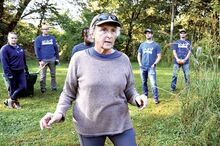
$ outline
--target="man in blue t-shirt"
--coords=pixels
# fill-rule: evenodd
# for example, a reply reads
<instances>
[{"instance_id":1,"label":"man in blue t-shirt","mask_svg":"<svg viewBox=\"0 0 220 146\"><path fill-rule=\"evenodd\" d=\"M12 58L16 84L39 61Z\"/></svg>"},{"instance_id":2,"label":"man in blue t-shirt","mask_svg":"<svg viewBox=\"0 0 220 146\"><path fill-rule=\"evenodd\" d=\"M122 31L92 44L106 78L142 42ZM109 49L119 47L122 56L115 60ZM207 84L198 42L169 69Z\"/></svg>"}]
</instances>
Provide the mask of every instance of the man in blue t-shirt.
<instances>
[{"instance_id":1,"label":"man in blue t-shirt","mask_svg":"<svg viewBox=\"0 0 220 146\"><path fill-rule=\"evenodd\" d=\"M191 41L187 40L186 41L187 34L185 29L180 29L179 34L180 32L180 39L174 42L172 46L173 49L174 61L173 73L171 85L171 91L175 91L176 90L177 78L177 74L180 67L182 67L184 75L185 80L185 84L188 85L189 81L189 73L190 69L189 60L190 54L191 56L192 46Z\"/></svg>"},{"instance_id":2,"label":"man in blue t-shirt","mask_svg":"<svg viewBox=\"0 0 220 146\"><path fill-rule=\"evenodd\" d=\"M161 57L161 52L160 45L154 41L153 40L153 31L150 29L146 29L144 32L146 37L146 41L145 41L139 46L137 59L140 67L140 73L142 81L142 86L143 94L147 96L148 96L148 89L147 82L148 76L150 81L152 89L152 92L155 104L159 104L158 91L156 80L156 64L160 61Z\"/></svg>"},{"instance_id":3,"label":"man in blue t-shirt","mask_svg":"<svg viewBox=\"0 0 220 146\"><path fill-rule=\"evenodd\" d=\"M35 40L35 46L34 44L35 49L35 53L37 58L39 62L40 67L42 68L40 76L40 83L41 93L44 93L46 90L46 77L47 67L49 67L51 76L51 89L52 91L56 91L57 90L56 75L56 65L59 64L59 55L57 43L55 37L51 35L49 35L49 29L48 25L43 24L41 29L42 33L42 35L39 35Z\"/></svg>"},{"instance_id":4,"label":"man in blue t-shirt","mask_svg":"<svg viewBox=\"0 0 220 146\"><path fill-rule=\"evenodd\" d=\"M90 32L89 34L89 29L90 28L86 27L82 30L82 34L83 42L80 43L74 46L72 50L71 57L77 52L83 50L87 49L94 46L93 43L93 42Z\"/></svg>"}]
</instances>

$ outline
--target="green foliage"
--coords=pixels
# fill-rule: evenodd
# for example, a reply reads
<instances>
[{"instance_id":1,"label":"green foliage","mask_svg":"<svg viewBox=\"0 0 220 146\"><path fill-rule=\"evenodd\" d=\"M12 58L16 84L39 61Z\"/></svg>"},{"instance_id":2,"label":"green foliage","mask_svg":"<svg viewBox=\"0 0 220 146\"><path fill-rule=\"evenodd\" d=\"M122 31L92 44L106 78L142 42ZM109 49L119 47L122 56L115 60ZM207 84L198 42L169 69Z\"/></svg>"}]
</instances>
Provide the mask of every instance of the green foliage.
<instances>
[{"instance_id":1,"label":"green foliage","mask_svg":"<svg viewBox=\"0 0 220 146\"><path fill-rule=\"evenodd\" d=\"M84 15L82 19L83 21L84 22L78 21L73 21L72 18L69 17L68 12L64 13L64 14L59 16L57 21L58 23L64 31L62 34L58 35L57 39L58 45L59 43L61 59L65 61L68 61L70 58L73 46L83 41L82 38L82 29L85 27L89 27L89 24L91 20L88 21L88 19L92 19L92 13L89 13L87 9L86 8L83 12Z\"/></svg>"},{"instance_id":2,"label":"green foliage","mask_svg":"<svg viewBox=\"0 0 220 146\"><path fill-rule=\"evenodd\" d=\"M182 109L181 112L181 123L183 136L183 140L187 142L190 145L220 145L220 138L219 140L220 134L220 99L219 101L220 94L220 90L219 86L220 82L219 78L219 74L215 66L216 62L215 61L212 67L208 67L204 64L200 63L201 64L191 78L190 88L184 92L181 96Z\"/></svg>"},{"instance_id":3,"label":"green foliage","mask_svg":"<svg viewBox=\"0 0 220 146\"><path fill-rule=\"evenodd\" d=\"M81 42L81 29L86 26L88 26L92 18L95 14L103 12L116 14L119 18L123 25L122 30L121 37L118 38L116 48L126 53L129 57L136 58L138 48L140 43L144 41L145 37L142 31L146 28L152 28L154 31L154 39L161 45L162 51L162 59L167 62L170 63L172 59L172 52L170 52L170 44L169 40L170 30L170 25L171 11L170 6L174 1L175 8L174 35L174 39L179 39L178 30L180 28L187 28L189 39L193 41L193 46L207 41L203 39L209 40L211 36L211 42L214 44L219 42L219 15L220 3L215 0L205 0L207 1L199 0L194 1L192 0L188 1L184 0L175 1L167 0L169 1L153 0L155 1L145 0L138 1L126 0L122 1L116 0L108 1L110 0L88 0L86 3L78 0L74 1L67 0L66 2L74 7L79 5L78 9L81 14L79 19L72 18L69 11L63 14L59 13L59 9L56 3L49 0L40 2L36 2L26 8L25 8L30 1L30 0L22 1L17 4L10 1L4 1L0 2L0 15L1 19L0 24L0 42L1 46L6 39L7 31L18 31L21 36L21 42L30 52L33 44L32 41L34 34L39 34L39 30L35 33L36 29L28 24L24 24L21 20L28 17L31 14L35 14L33 18L39 17L40 21L40 26L43 21L46 21L53 25L59 25L64 31L57 35L61 53L61 58L67 60L68 59L73 46ZM219 53L219 47L215 51ZM158 3L162 3L159 6ZM15 27L18 23L19 25Z\"/></svg>"},{"instance_id":4,"label":"green foliage","mask_svg":"<svg viewBox=\"0 0 220 146\"><path fill-rule=\"evenodd\" d=\"M23 48L26 49L27 55L28 56L34 57L34 40L36 36L37 28L31 24L26 23L24 22L20 22L16 27L14 31L17 32L18 36L18 44L22 45Z\"/></svg>"},{"instance_id":5,"label":"green foliage","mask_svg":"<svg viewBox=\"0 0 220 146\"><path fill-rule=\"evenodd\" d=\"M220 64L219 55L218 51L219 53L220 49L219 51L218 41L217 44L211 35L208 35L196 43L194 45L193 53L194 55L192 59L193 59L195 67L211 67L216 70L219 66Z\"/></svg>"},{"instance_id":6,"label":"green foliage","mask_svg":"<svg viewBox=\"0 0 220 146\"><path fill-rule=\"evenodd\" d=\"M122 23L122 31L121 35L118 39L117 46L116 48L126 53L129 57L136 58L138 48L141 42L142 42L146 39L143 33L144 29L148 28L152 28L154 31L154 35L155 41L159 42L163 50L161 54L168 57L163 59L167 60L171 57L168 51L170 49L169 44L169 30L170 26L169 22L170 16L170 1L163 2L163 4L158 6L159 0L153 1L146 0L140 1L135 5L131 0L118 1L118 0L111 1L89 0L88 3L93 11L102 12L113 13L117 15L119 19Z\"/></svg>"},{"instance_id":7,"label":"green foliage","mask_svg":"<svg viewBox=\"0 0 220 146\"><path fill-rule=\"evenodd\" d=\"M154 31L154 40L160 44L162 49L162 59L167 62L170 63L172 59L172 52L170 52L170 24L171 12L170 5L174 2L175 8L174 35L174 39L179 39L178 29L183 27L188 30L189 39L193 41L193 46L202 43L204 39L209 40L211 36L211 42L214 44L219 42L219 13L220 5L218 1L214 0L210 0L204 1L200 0L192 1L181 0L177 1L169 1L153 0L155 1L145 0L138 1L126 0L122 1L116 0L108 1L110 0L88 0L86 3L78 0L74 1L67 0L67 3L74 7L79 5L78 9L81 14L79 19L72 18L69 10L63 14L59 13L58 5L49 0L41 2L36 2L25 10L24 7L29 1L24 4L20 3L25 13L21 16L21 20L31 14L36 14L35 16L40 16L40 22L46 21L53 25L59 25L64 31L57 35L61 53L61 59L68 60L73 46L81 42L81 29L86 26L88 26L92 18L95 14L103 12L108 13L113 13L117 15L122 23L122 32L117 41L116 48L122 51L132 58L136 58L138 48L140 43L144 41L145 37L142 31L146 28L152 28ZM1 29L0 36L1 45L6 37L7 31L11 30L15 31L14 26L18 22L19 26L16 27L16 31L23 34L21 38L21 43L25 45L28 49L33 47L32 46L33 33L39 34L39 31L35 32L37 28L30 27L29 24L25 24L18 19L19 18L14 19L16 12L20 12L18 5L14 5L12 2L4 1L0 3L0 7L5 9L0 12L1 20L0 25ZM19 25L27 26L28 31L23 27ZM14 20L13 27L9 24ZM219 53L219 47L215 51ZM30 30L29 27L33 29L34 30ZM162 3L159 6L158 3Z\"/></svg>"},{"instance_id":8,"label":"green foliage","mask_svg":"<svg viewBox=\"0 0 220 146\"><path fill-rule=\"evenodd\" d=\"M2 0L1 2L0 0L0 46L2 46L7 42L6 35L9 33L7 32L13 31L19 21L20 18L26 7L31 0L19 1L14 2L6 0Z\"/></svg>"}]
</instances>

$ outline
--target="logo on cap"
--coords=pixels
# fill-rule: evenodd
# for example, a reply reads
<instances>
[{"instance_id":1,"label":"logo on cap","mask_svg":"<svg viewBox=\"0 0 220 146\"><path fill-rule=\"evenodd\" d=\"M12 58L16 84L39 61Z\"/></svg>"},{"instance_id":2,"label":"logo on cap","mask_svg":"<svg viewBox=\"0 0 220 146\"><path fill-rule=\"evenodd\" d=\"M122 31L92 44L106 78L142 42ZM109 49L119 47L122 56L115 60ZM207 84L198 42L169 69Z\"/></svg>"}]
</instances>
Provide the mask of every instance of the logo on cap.
<instances>
[{"instance_id":1,"label":"logo on cap","mask_svg":"<svg viewBox=\"0 0 220 146\"><path fill-rule=\"evenodd\" d=\"M146 29L144 32L146 35L147 32L152 33L153 33L152 29L148 29L150 28Z\"/></svg>"}]
</instances>

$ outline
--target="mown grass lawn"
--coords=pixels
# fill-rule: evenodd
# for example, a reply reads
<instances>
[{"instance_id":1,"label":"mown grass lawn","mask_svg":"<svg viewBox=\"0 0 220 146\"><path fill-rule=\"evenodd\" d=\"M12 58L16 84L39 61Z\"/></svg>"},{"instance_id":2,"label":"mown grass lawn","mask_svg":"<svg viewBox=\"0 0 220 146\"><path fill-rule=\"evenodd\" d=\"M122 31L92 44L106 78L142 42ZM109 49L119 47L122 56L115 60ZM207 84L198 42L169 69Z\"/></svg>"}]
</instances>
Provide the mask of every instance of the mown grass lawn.
<instances>
[{"instance_id":1,"label":"mown grass lawn","mask_svg":"<svg viewBox=\"0 0 220 146\"><path fill-rule=\"evenodd\" d=\"M61 63L61 65L57 67L57 71L58 91L56 92L50 91L50 77L48 71L47 82L47 92L42 95L39 89L39 76L36 84L35 85L35 94L31 97L24 97L19 100L23 108L19 110L13 109L8 109L3 105L3 101L7 98L7 93L2 78L0 78L0 102L0 145L72 145L79 145L78 137L74 129L72 122L72 109L69 109L67 114L66 121L61 124L55 124L52 130L40 130L39 121L46 112L53 112L55 109L60 93L61 93L67 71L68 63ZM167 67L157 66L157 77L159 92L160 104L156 105L153 103L151 90L149 94L149 107L141 111L133 106L129 106L131 116L133 120L133 124L136 132L138 146L157 145L176 145L174 144L182 145L179 128L179 120L180 103L177 94L180 90L173 94L169 93L172 71L172 67ZM132 63L134 75L135 75L136 88L141 94L141 82L139 72L139 68L137 63ZM38 64L34 61L28 61L30 72L36 72L38 69ZM178 85L178 89L182 89L184 84L183 81L183 76L180 71ZM106 145L111 146L111 142L107 139Z\"/></svg>"}]
</instances>

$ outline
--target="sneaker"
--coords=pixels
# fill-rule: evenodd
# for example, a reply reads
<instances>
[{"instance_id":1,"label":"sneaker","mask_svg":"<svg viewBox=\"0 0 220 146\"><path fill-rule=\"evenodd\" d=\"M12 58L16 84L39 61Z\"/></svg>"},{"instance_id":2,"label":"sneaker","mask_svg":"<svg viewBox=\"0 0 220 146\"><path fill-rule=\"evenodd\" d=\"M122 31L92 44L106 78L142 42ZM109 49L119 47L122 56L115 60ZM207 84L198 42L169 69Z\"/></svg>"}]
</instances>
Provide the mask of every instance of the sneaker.
<instances>
[{"instance_id":1,"label":"sneaker","mask_svg":"<svg viewBox=\"0 0 220 146\"><path fill-rule=\"evenodd\" d=\"M5 99L3 103L7 106L8 106L8 99L6 99L6 101Z\"/></svg>"},{"instance_id":2,"label":"sneaker","mask_svg":"<svg viewBox=\"0 0 220 146\"><path fill-rule=\"evenodd\" d=\"M21 109L20 103L17 101L14 102L14 107L17 109Z\"/></svg>"},{"instance_id":3,"label":"sneaker","mask_svg":"<svg viewBox=\"0 0 220 146\"><path fill-rule=\"evenodd\" d=\"M13 108L13 105L15 101L11 99L9 99L7 100L8 104L8 108L11 109Z\"/></svg>"},{"instance_id":4,"label":"sneaker","mask_svg":"<svg viewBox=\"0 0 220 146\"><path fill-rule=\"evenodd\" d=\"M154 100L154 102L155 104L159 104L159 100Z\"/></svg>"}]
</instances>

